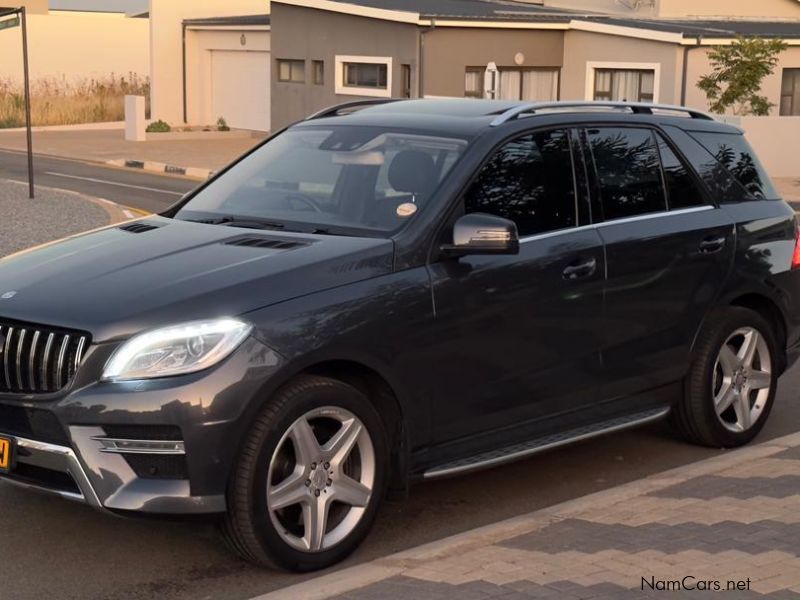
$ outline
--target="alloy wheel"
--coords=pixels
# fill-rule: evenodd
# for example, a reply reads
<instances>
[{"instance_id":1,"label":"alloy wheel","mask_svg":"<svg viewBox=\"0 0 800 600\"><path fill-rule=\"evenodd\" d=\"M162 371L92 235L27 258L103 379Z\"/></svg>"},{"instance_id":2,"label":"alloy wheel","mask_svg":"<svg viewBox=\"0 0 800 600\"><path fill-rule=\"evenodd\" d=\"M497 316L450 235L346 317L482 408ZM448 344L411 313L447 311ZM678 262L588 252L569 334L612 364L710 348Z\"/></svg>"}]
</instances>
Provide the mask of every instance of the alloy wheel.
<instances>
[{"instance_id":1,"label":"alloy wheel","mask_svg":"<svg viewBox=\"0 0 800 600\"><path fill-rule=\"evenodd\" d=\"M312 410L295 421L284 434L274 452L270 463L267 484L267 505L272 522L282 539L296 549L308 552L319 552L330 548L345 539L356 527L363 517L373 492L376 474L376 455L368 430L354 414L342 408L329 406Z\"/></svg>"},{"instance_id":2,"label":"alloy wheel","mask_svg":"<svg viewBox=\"0 0 800 600\"><path fill-rule=\"evenodd\" d=\"M764 337L754 327L742 327L733 332L721 347L715 364L712 385L712 395L714 399L715 411L720 422L728 430L737 433L747 431L758 421L766 406L773 380L771 360L768 345Z\"/></svg>"}]
</instances>

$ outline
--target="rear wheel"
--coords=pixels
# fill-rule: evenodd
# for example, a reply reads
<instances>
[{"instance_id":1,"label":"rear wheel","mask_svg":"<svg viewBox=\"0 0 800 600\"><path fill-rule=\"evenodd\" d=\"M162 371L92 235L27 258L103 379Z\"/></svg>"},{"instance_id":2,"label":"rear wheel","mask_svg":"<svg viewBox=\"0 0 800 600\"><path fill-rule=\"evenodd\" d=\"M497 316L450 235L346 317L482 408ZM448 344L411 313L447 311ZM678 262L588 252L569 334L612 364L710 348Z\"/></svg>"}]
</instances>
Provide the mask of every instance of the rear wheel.
<instances>
[{"instance_id":1,"label":"rear wheel","mask_svg":"<svg viewBox=\"0 0 800 600\"><path fill-rule=\"evenodd\" d=\"M768 322L756 312L744 308L732 307L718 311L711 316L700 335L686 384L683 401L676 407L673 420L681 434L692 442L713 447L736 447L750 442L763 427L773 405L777 384L777 346L774 333Z\"/></svg>"},{"instance_id":2,"label":"rear wheel","mask_svg":"<svg viewBox=\"0 0 800 600\"><path fill-rule=\"evenodd\" d=\"M264 565L299 571L308 571L330 566L350 554L368 534L385 490L388 459L386 439L380 418L367 398L356 389L340 381L316 376L302 376L279 391L257 419L242 450L229 490L229 512L223 524L223 532L233 548L248 560Z\"/></svg>"}]
</instances>

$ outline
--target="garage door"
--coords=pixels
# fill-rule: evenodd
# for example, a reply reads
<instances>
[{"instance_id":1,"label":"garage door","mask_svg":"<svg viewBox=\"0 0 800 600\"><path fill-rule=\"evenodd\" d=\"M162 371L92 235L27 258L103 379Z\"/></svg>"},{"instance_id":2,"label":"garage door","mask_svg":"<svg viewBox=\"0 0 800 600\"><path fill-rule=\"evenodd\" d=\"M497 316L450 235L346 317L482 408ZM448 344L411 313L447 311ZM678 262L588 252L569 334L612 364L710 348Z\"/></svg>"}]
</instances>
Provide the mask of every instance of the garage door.
<instances>
[{"instance_id":1,"label":"garage door","mask_svg":"<svg viewBox=\"0 0 800 600\"><path fill-rule=\"evenodd\" d=\"M270 127L270 52L234 51L216 51L212 51L212 103L214 120L222 116L232 128L236 128L268 131Z\"/></svg>"}]
</instances>

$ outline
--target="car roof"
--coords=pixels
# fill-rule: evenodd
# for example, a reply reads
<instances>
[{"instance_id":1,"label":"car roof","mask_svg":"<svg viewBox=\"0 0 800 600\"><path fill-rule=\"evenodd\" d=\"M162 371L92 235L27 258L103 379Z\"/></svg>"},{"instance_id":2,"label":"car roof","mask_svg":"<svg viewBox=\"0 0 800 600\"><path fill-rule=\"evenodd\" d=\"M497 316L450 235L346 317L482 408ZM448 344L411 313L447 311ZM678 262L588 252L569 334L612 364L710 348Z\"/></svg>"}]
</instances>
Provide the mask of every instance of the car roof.
<instances>
[{"instance_id":1,"label":"car roof","mask_svg":"<svg viewBox=\"0 0 800 600\"><path fill-rule=\"evenodd\" d=\"M742 133L738 128L715 120L704 113L684 107L638 103L614 102L531 102L481 99L455 98L447 99L396 100L392 99L357 101L327 108L294 126L352 125L417 130L444 136L470 138L492 130L502 129L505 125L522 120L532 126L604 121L625 123L630 122L667 124L690 130Z\"/></svg>"}]
</instances>

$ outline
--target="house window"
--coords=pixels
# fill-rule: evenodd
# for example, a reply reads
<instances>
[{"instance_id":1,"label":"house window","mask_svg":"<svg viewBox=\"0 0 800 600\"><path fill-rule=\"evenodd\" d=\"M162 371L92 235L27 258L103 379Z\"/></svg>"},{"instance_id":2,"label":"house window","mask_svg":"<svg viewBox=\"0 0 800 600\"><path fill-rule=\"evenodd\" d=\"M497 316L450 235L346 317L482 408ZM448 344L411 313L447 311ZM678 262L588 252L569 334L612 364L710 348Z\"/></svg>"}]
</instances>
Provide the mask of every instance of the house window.
<instances>
[{"instance_id":1,"label":"house window","mask_svg":"<svg viewBox=\"0 0 800 600\"><path fill-rule=\"evenodd\" d=\"M278 81L282 82L303 83L305 82L305 60L298 60L278 59Z\"/></svg>"},{"instance_id":2,"label":"house window","mask_svg":"<svg viewBox=\"0 0 800 600\"><path fill-rule=\"evenodd\" d=\"M335 94L382 97L392 97L392 57L352 56L336 56Z\"/></svg>"},{"instance_id":3,"label":"house window","mask_svg":"<svg viewBox=\"0 0 800 600\"><path fill-rule=\"evenodd\" d=\"M402 82L401 96L404 98L411 98L412 92L412 81L411 66L408 64L402 64L401 67L401 84Z\"/></svg>"},{"instance_id":4,"label":"house window","mask_svg":"<svg viewBox=\"0 0 800 600\"><path fill-rule=\"evenodd\" d=\"M485 67L467 67L465 75L465 97L476 98L482 98L484 94L483 85Z\"/></svg>"},{"instance_id":5,"label":"house window","mask_svg":"<svg viewBox=\"0 0 800 600\"><path fill-rule=\"evenodd\" d=\"M313 77L313 83L316 85L324 85L324 61L318 60L312 61Z\"/></svg>"},{"instance_id":6,"label":"house window","mask_svg":"<svg viewBox=\"0 0 800 600\"><path fill-rule=\"evenodd\" d=\"M384 64L358 63L344 63L344 86L351 87L386 89L388 76L388 67Z\"/></svg>"},{"instance_id":7,"label":"house window","mask_svg":"<svg viewBox=\"0 0 800 600\"><path fill-rule=\"evenodd\" d=\"M800 116L800 68L792 68L790 69L783 69L783 73L780 104L780 116Z\"/></svg>"},{"instance_id":8,"label":"house window","mask_svg":"<svg viewBox=\"0 0 800 600\"><path fill-rule=\"evenodd\" d=\"M498 88L496 98L504 100L552 101L558 100L559 74L559 68L519 68L499 67Z\"/></svg>"},{"instance_id":9,"label":"house window","mask_svg":"<svg viewBox=\"0 0 800 600\"><path fill-rule=\"evenodd\" d=\"M640 102L654 102L655 71L648 69L611 69L599 68L595 70L593 100Z\"/></svg>"}]
</instances>

